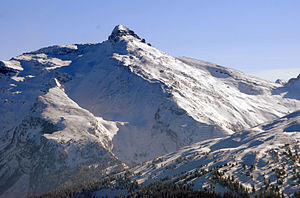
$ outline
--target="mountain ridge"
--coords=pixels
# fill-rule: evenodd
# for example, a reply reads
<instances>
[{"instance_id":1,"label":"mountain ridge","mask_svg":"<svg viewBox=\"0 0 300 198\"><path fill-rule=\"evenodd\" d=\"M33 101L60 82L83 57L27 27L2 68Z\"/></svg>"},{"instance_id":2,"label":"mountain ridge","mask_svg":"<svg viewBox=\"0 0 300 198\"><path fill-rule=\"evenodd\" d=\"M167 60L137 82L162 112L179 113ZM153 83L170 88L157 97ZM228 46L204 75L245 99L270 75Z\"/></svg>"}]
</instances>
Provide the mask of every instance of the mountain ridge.
<instances>
[{"instance_id":1,"label":"mountain ridge","mask_svg":"<svg viewBox=\"0 0 300 198\"><path fill-rule=\"evenodd\" d=\"M272 83L214 64L187 58L175 58L154 48L125 26L117 26L107 40L101 43L89 44L58 45L47 47L15 57L8 61L0 61L0 113L5 116L0 116L1 166L6 167L0 171L1 178L0 183L2 189L1 196L10 196L19 186L29 182L29 175L39 177L35 170L24 169L22 173L17 172L23 165L15 165L17 161L25 161L25 166L40 162L44 164L54 157L61 160L53 160L53 164L49 169L49 174L61 170L56 167L63 167L71 171L67 175L70 179L59 178L56 182L61 186L72 180L72 174L83 169L91 173L91 178L98 176L97 171L108 173L115 169L120 170L132 165L175 151L182 147L207 139L225 137L239 130L251 127L284 115L300 108L300 101L288 95L298 90L293 88L286 91L283 85ZM40 187L30 183L26 192L30 194L51 189L48 185ZM44 145L51 145L53 157L40 158ZM27 151L35 160L21 154L22 150ZM19 180L14 174L23 175L25 179ZM28 143L22 147L18 147L24 140ZM49 132L45 134L45 126ZM97 153L96 149L104 152ZM74 157L76 163L72 165ZM12 142L12 146L6 147ZM37 109L40 113L36 114Z\"/></svg>"},{"instance_id":2,"label":"mountain ridge","mask_svg":"<svg viewBox=\"0 0 300 198\"><path fill-rule=\"evenodd\" d=\"M300 191L299 183L300 179L299 172L299 164L300 138L299 134L300 130L300 111L296 111L281 118L257 126L251 129L239 132L224 138L219 138L200 142L183 148L178 151L156 158L151 161L145 162L131 169L134 174L133 178L137 180L139 184L144 185L157 181L171 182L172 181L178 184L183 184L191 186L195 190L206 188L221 193L231 190L238 194L232 183L237 183L249 192L255 192L273 190L288 196Z\"/></svg>"}]
</instances>

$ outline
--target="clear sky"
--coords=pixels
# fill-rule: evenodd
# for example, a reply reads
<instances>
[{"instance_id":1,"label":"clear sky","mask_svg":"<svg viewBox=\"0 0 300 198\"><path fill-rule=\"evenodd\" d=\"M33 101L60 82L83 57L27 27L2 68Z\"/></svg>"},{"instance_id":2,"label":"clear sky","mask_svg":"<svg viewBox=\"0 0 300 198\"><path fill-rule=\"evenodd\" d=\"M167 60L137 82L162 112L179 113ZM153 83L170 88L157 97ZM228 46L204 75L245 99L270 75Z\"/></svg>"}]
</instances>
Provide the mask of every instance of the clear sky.
<instances>
[{"instance_id":1,"label":"clear sky","mask_svg":"<svg viewBox=\"0 0 300 198\"><path fill-rule=\"evenodd\" d=\"M186 56L212 62L229 67L270 80L274 80L278 78L287 79L297 76L300 72L300 0L188 0L184 1L170 0L116 0L112 1L90 0L0 0L0 60L6 60L22 53L38 49L49 45L94 42L101 42L106 40L115 25L122 24L135 31L139 36L144 38L154 46L159 49L175 56Z\"/></svg>"}]
</instances>

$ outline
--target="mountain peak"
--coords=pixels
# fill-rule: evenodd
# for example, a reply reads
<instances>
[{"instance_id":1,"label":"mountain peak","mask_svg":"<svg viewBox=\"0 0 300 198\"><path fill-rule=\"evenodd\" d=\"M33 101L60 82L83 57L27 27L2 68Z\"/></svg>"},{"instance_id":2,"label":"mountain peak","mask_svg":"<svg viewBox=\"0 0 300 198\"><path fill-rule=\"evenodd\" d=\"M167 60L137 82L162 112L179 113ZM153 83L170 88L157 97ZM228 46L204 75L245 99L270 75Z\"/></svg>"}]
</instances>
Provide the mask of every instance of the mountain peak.
<instances>
[{"instance_id":1,"label":"mountain peak","mask_svg":"<svg viewBox=\"0 0 300 198\"><path fill-rule=\"evenodd\" d=\"M295 85L299 87L300 87L300 74L295 78L291 78L288 82L289 85Z\"/></svg>"},{"instance_id":2,"label":"mountain peak","mask_svg":"<svg viewBox=\"0 0 300 198\"><path fill-rule=\"evenodd\" d=\"M275 82L275 83L283 85L286 83L285 81L281 79L277 79Z\"/></svg>"},{"instance_id":3,"label":"mountain peak","mask_svg":"<svg viewBox=\"0 0 300 198\"><path fill-rule=\"evenodd\" d=\"M111 34L108 38L109 40L118 41L122 36L126 36L130 35L138 39L140 39L140 37L131 30L125 26L121 25L117 25L113 30Z\"/></svg>"},{"instance_id":4,"label":"mountain peak","mask_svg":"<svg viewBox=\"0 0 300 198\"><path fill-rule=\"evenodd\" d=\"M113 30L113 32L120 31L124 31L128 32L131 30L125 26L121 24L116 26L115 27Z\"/></svg>"}]
</instances>

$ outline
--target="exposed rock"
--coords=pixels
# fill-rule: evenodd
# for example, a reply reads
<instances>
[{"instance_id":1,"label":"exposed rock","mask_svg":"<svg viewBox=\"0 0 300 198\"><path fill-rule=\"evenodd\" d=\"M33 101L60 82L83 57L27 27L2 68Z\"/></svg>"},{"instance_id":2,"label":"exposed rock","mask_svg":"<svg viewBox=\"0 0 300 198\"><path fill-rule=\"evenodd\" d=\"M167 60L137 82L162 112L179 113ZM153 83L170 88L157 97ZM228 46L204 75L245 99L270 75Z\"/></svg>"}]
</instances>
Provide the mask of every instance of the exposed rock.
<instances>
[{"instance_id":1,"label":"exposed rock","mask_svg":"<svg viewBox=\"0 0 300 198\"><path fill-rule=\"evenodd\" d=\"M138 39L140 39L140 37L131 30L128 28L122 25L117 25L119 26L116 26L113 30L111 34L108 38L109 40L114 41L118 41L122 36L126 36L130 35Z\"/></svg>"}]
</instances>

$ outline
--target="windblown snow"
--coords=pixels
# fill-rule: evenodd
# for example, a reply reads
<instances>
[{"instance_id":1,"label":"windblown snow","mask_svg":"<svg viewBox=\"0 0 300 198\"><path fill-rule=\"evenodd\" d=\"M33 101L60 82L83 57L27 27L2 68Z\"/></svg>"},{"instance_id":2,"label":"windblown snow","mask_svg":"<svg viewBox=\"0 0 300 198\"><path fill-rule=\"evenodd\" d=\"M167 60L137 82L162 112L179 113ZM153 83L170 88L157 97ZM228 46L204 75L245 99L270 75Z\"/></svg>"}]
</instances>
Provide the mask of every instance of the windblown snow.
<instances>
[{"instance_id":1,"label":"windblown snow","mask_svg":"<svg viewBox=\"0 0 300 198\"><path fill-rule=\"evenodd\" d=\"M299 93L299 77L285 84L273 83L218 65L185 57L176 58L158 50L125 26L120 25L115 27L108 40L101 43L90 44L58 45L44 48L15 57L7 61L0 61L0 177L0 197L24 196L66 185L76 177L84 178L80 174L90 175L87 179L99 176L99 172L106 173L143 162L179 149L197 142L214 138L224 138L236 132L288 114L300 108ZM50 178L44 182L40 182L45 178Z\"/></svg>"}]
</instances>

